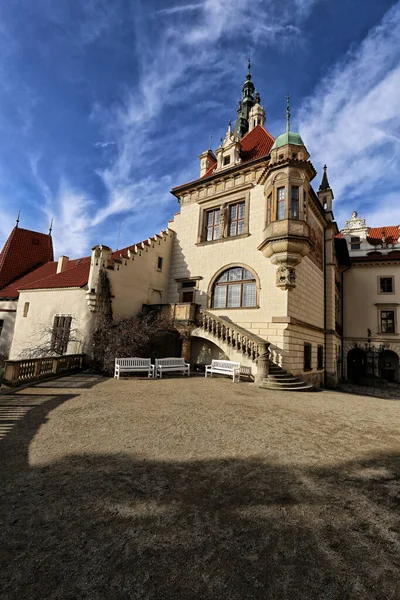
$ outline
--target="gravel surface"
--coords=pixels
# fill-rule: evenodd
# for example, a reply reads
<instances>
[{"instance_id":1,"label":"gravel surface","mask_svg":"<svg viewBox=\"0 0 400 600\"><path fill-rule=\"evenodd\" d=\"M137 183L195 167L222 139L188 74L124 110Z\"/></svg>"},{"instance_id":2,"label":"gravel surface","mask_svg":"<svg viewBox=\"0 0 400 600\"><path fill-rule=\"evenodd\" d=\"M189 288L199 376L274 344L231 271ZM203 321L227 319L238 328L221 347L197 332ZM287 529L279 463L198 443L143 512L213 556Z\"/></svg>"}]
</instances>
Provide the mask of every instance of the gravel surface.
<instances>
[{"instance_id":1,"label":"gravel surface","mask_svg":"<svg viewBox=\"0 0 400 600\"><path fill-rule=\"evenodd\" d=\"M249 600L253 599L338 600L400 599L400 401L327 391L310 393L275 393L246 383L234 384L227 378L170 377L160 381L135 378L116 380L81 374L43 383L0 397L1 522L0 599L66 599Z\"/></svg>"}]
</instances>

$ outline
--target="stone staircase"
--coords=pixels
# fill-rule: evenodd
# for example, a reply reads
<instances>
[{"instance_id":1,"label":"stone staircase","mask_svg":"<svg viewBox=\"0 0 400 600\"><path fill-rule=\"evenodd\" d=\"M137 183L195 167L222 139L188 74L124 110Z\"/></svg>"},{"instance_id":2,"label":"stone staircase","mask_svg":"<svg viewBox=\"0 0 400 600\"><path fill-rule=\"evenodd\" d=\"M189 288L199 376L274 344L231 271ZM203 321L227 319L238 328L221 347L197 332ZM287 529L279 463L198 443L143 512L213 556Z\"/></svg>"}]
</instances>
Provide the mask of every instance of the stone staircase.
<instances>
[{"instance_id":1,"label":"stone staircase","mask_svg":"<svg viewBox=\"0 0 400 600\"><path fill-rule=\"evenodd\" d=\"M266 340L241 327L221 316L218 316L206 310L201 308L198 312L196 320L197 326L192 332L192 336L196 337L197 335L214 343L221 349L230 360L241 363L241 374L257 380L257 375L260 367L258 363L259 359L263 356L267 356L269 344Z\"/></svg>"},{"instance_id":2,"label":"stone staircase","mask_svg":"<svg viewBox=\"0 0 400 600\"><path fill-rule=\"evenodd\" d=\"M267 377L263 379L263 381L258 386L266 389L280 391L304 391L313 389L313 385L305 382L298 377L291 374L272 362L269 363L269 373Z\"/></svg>"}]
</instances>

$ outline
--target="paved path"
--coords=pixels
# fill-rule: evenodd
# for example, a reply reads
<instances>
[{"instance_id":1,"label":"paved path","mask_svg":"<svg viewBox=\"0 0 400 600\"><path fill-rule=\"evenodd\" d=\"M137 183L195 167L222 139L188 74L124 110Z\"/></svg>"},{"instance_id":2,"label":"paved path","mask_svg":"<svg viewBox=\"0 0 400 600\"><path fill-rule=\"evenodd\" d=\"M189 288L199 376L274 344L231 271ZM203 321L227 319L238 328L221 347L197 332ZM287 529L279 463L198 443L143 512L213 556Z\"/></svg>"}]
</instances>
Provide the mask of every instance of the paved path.
<instances>
[{"instance_id":1,"label":"paved path","mask_svg":"<svg viewBox=\"0 0 400 600\"><path fill-rule=\"evenodd\" d=\"M363 396L369 396L379 398L383 398L395 400L400 400L400 385L396 384L390 384L386 387L376 387L359 385L351 384L341 384L340 389L341 391L353 394L357 394Z\"/></svg>"},{"instance_id":2,"label":"paved path","mask_svg":"<svg viewBox=\"0 0 400 600\"><path fill-rule=\"evenodd\" d=\"M0 596L2 600L76 599L258 600L398 600L400 596L400 451L399 424L400 402L335 392L277 393L224 379L185 378L105 380L96 376L74 375L0 396L1 437L0 519L1 523Z\"/></svg>"}]
</instances>

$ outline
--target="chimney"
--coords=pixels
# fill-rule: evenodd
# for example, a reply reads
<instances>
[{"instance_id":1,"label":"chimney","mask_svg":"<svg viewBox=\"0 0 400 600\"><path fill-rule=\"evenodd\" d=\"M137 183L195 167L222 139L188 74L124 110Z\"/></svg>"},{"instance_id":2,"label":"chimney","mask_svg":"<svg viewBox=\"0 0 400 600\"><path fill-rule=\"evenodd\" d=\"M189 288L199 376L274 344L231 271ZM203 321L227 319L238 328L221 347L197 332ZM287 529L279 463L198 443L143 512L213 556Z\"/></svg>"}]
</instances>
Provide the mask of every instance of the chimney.
<instances>
[{"instance_id":1,"label":"chimney","mask_svg":"<svg viewBox=\"0 0 400 600\"><path fill-rule=\"evenodd\" d=\"M216 158L211 149L208 149L199 156L200 162L200 177L203 177L208 170L211 166L212 164L216 162Z\"/></svg>"},{"instance_id":2,"label":"chimney","mask_svg":"<svg viewBox=\"0 0 400 600\"><path fill-rule=\"evenodd\" d=\"M69 262L69 257L65 256L61 255L58 260L57 269L56 273L58 274L66 270L67 267Z\"/></svg>"}]
</instances>

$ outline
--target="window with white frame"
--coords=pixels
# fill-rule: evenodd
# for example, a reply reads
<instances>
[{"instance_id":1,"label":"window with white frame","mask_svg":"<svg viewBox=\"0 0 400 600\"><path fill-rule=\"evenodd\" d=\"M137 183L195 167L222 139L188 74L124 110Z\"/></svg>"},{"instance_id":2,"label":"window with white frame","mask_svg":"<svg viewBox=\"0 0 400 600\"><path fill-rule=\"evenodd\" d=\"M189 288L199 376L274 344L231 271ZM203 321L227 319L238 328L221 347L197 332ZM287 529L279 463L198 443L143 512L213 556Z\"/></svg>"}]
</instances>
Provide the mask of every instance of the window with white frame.
<instances>
[{"instance_id":1,"label":"window with white frame","mask_svg":"<svg viewBox=\"0 0 400 600\"><path fill-rule=\"evenodd\" d=\"M255 307L257 304L257 294L255 277L248 269L241 267L231 267L219 275L214 284L212 295L212 308L236 308Z\"/></svg>"}]
</instances>

